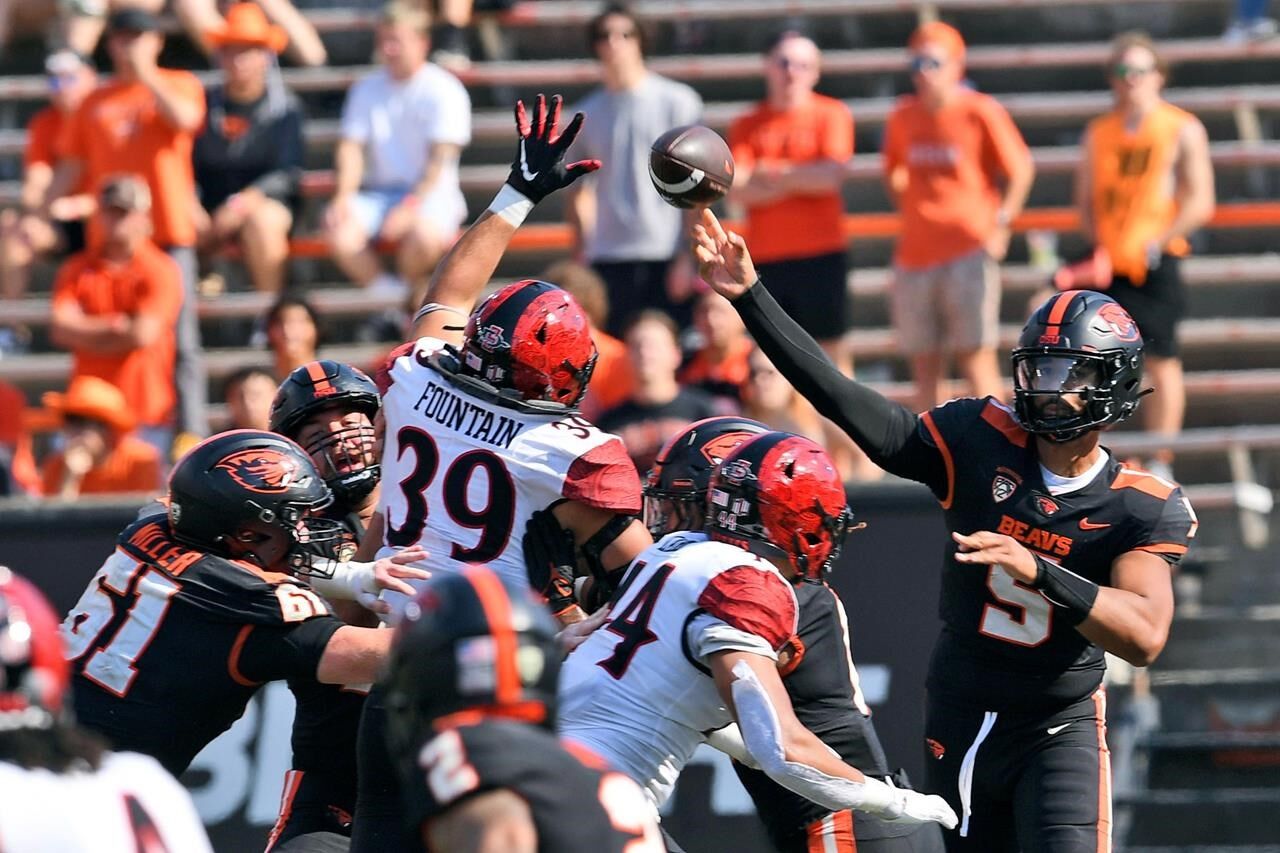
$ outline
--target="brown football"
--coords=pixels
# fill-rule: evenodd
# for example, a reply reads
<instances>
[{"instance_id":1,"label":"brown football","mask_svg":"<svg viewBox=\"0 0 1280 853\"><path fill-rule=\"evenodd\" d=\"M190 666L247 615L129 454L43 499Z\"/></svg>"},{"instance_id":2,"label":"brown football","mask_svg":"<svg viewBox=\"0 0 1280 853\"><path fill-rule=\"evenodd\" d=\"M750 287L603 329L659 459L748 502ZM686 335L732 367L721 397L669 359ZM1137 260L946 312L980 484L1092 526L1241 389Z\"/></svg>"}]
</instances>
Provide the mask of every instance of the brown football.
<instances>
[{"instance_id":1,"label":"brown football","mask_svg":"<svg viewBox=\"0 0 1280 853\"><path fill-rule=\"evenodd\" d=\"M667 203L680 208L706 207L721 199L733 183L734 164L728 145L715 131L699 124L675 128L663 134L652 145L649 160L649 175L656 190Z\"/></svg>"}]
</instances>

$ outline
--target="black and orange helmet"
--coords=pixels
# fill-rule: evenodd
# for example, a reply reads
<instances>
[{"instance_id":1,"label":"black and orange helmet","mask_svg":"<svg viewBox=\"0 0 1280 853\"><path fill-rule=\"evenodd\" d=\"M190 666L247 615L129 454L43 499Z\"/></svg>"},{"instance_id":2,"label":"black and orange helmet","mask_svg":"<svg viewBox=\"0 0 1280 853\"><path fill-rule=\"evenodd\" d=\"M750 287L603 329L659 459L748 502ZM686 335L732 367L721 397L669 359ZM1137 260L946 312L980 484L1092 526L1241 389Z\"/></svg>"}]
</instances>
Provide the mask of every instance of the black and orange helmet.
<instances>
[{"instance_id":1,"label":"black and orange helmet","mask_svg":"<svg viewBox=\"0 0 1280 853\"><path fill-rule=\"evenodd\" d=\"M70 669L59 630L59 620L44 595L29 581L0 564L0 731L28 728L50 728L59 718L63 710L70 680Z\"/></svg>"},{"instance_id":2,"label":"black and orange helmet","mask_svg":"<svg viewBox=\"0 0 1280 853\"><path fill-rule=\"evenodd\" d=\"M655 540L669 533L682 530L701 530L706 520L706 495L712 472L722 459L747 440L769 431L766 426L754 420L737 416L719 416L695 422L671 438L659 452L644 484L644 522Z\"/></svg>"},{"instance_id":3,"label":"black and orange helmet","mask_svg":"<svg viewBox=\"0 0 1280 853\"><path fill-rule=\"evenodd\" d=\"M1054 294L1036 310L1023 329L1012 359L1016 414L1025 430L1058 443L1071 440L1093 430L1124 421L1136 410L1143 391L1143 338L1133 318L1111 297L1094 291L1074 290Z\"/></svg>"},{"instance_id":4,"label":"black and orange helmet","mask_svg":"<svg viewBox=\"0 0 1280 853\"><path fill-rule=\"evenodd\" d=\"M770 432L750 440L733 450L713 472L708 492L707 531L714 540L729 542L768 559L784 559L793 567L796 579L816 580L834 563L853 520L840 474L826 452L812 440L786 432Z\"/></svg>"},{"instance_id":5,"label":"black and orange helmet","mask_svg":"<svg viewBox=\"0 0 1280 853\"><path fill-rule=\"evenodd\" d=\"M474 310L467 323L459 356L459 373L476 378L521 400L557 404L569 408L575 407L586 391L597 357L586 314L569 293L546 281L524 280L506 286L491 295Z\"/></svg>"},{"instance_id":6,"label":"black and orange helmet","mask_svg":"<svg viewBox=\"0 0 1280 853\"><path fill-rule=\"evenodd\" d=\"M331 360L312 361L295 369L279 387L271 407L269 424L272 431L299 442L304 422L319 412L336 409L344 413L360 413L366 415L369 422L328 431L325 435L308 442L304 447L316 463L325 481L333 491L337 500L349 507L357 505L376 487L380 479L381 469L374 451L376 440L372 423L381 407L381 399L374 383L366 374L351 365Z\"/></svg>"},{"instance_id":7,"label":"black and orange helmet","mask_svg":"<svg viewBox=\"0 0 1280 853\"><path fill-rule=\"evenodd\" d=\"M558 627L544 605L527 590L510 583L485 566L471 566L456 574L442 574L431 580L405 610L394 639L386 682L389 736L398 755L415 755L421 737L446 716L461 721L491 717L522 721L554 730L557 680L561 656L555 638Z\"/></svg>"},{"instance_id":8,"label":"black and orange helmet","mask_svg":"<svg viewBox=\"0 0 1280 853\"><path fill-rule=\"evenodd\" d=\"M332 503L333 496L306 452L294 442L278 434L255 430L235 430L218 434L198 444L176 463L170 475L168 493L168 517L172 535L181 543L222 556L232 556L230 541L242 534L245 523L255 521L281 528L293 542L285 566L261 565L269 569L287 568L296 574L331 575L336 548L346 540L342 523L313 515ZM254 553L238 547L236 556L257 559Z\"/></svg>"}]
</instances>

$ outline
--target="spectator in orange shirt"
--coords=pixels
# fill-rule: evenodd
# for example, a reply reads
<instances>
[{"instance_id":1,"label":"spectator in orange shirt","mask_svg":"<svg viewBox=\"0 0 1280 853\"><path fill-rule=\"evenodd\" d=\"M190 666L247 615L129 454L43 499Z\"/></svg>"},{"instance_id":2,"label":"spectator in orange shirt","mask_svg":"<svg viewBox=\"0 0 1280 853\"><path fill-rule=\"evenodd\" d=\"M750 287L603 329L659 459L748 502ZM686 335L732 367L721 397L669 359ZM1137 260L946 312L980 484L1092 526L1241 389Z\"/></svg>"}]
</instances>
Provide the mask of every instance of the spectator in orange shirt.
<instances>
[{"instance_id":1,"label":"spectator in orange shirt","mask_svg":"<svg viewBox=\"0 0 1280 853\"><path fill-rule=\"evenodd\" d=\"M41 469L45 496L71 500L83 494L101 494L152 491L160 487L161 459L159 451L135 434L133 415L121 391L109 382L92 376L80 376L73 379L66 393L49 392L44 395L43 404L62 418L62 448L47 457Z\"/></svg>"},{"instance_id":2,"label":"spectator in orange shirt","mask_svg":"<svg viewBox=\"0 0 1280 853\"><path fill-rule=\"evenodd\" d=\"M226 429L249 429L269 431L270 409L279 385L268 370L255 366L238 369L227 378L223 386L223 397L228 409L229 420Z\"/></svg>"},{"instance_id":3,"label":"spectator in orange shirt","mask_svg":"<svg viewBox=\"0 0 1280 853\"><path fill-rule=\"evenodd\" d=\"M1022 211L1035 174L1029 150L1007 112L992 98L969 89L963 84L965 46L960 33L948 24L933 22L920 26L909 39L912 79L917 94L900 99L886 125L883 156L887 191L901 214L901 231L895 253L890 308L900 350L910 357L920 410L931 408L949 396L942 391L944 353L949 352L973 396L1006 396L996 356L1000 299L999 264L1008 250L1011 222Z\"/></svg>"},{"instance_id":4,"label":"spectator in orange shirt","mask_svg":"<svg viewBox=\"0 0 1280 853\"><path fill-rule=\"evenodd\" d=\"M26 401L22 391L0 379L0 498L24 494L39 494L40 482L31 451L31 438L25 422Z\"/></svg>"},{"instance_id":5,"label":"spectator in orange shirt","mask_svg":"<svg viewBox=\"0 0 1280 853\"><path fill-rule=\"evenodd\" d=\"M19 210L5 210L0 216L0 296L7 299L19 298L26 293L32 262L45 255L80 252L84 247L84 217L92 210L91 197L83 195L84 187L73 188L73 195L53 200L49 217L44 214L44 201L60 156L57 146L64 126L97 84L96 74L84 57L68 49L50 55L45 63L51 103L33 116L28 125Z\"/></svg>"},{"instance_id":6,"label":"spectator in orange shirt","mask_svg":"<svg viewBox=\"0 0 1280 853\"><path fill-rule=\"evenodd\" d=\"M727 299L708 289L698 297L694 307L694 324L703 344L685 363L678 374L681 385L696 388L736 407L741 403L743 389L748 379L748 357L754 346L741 319Z\"/></svg>"},{"instance_id":7,"label":"spectator in orange shirt","mask_svg":"<svg viewBox=\"0 0 1280 853\"><path fill-rule=\"evenodd\" d=\"M319 343L319 316L313 307L301 296L285 293L269 309L264 320L267 342L273 356L273 372L278 382L283 382L296 368L318 359L317 350Z\"/></svg>"},{"instance_id":8,"label":"spectator in orange shirt","mask_svg":"<svg viewBox=\"0 0 1280 853\"><path fill-rule=\"evenodd\" d=\"M199 435L207 433L206 376L200 350L195 291L195 189L192 160L193 139L205 120L205 99L200 81L190 72L158 68L157 61L164 42L156 17L140 9L126 9L113 13L108 21L107 49L115 77L89 96L63 131L62 142L67 157L58 165L48 198L58 197L81 180L97 189L107 175L134 171L146 180L152 199L152 240L179 264L184 297L177 335L176 386L179 394L178 429ZM102 238L90 222L89 244Z\"/></svg>"},{"instance_id":9,"label":"spectator in orange shirt","mask_svg":"<svg viewBox=\"0 0 1280 853\"><path fill-rule=\"evenodd\" d=\"M1173 436L1181 430L1185 409L1185 395L1176 329L1186 309L1186 297L1180 273L1180 259L1191 250L1186 237L1211 219L1215 205L1214 176L1206 129L1197 117L1166 102L1161 94L1168 70L1149 37L1141 33L1126 33L1114 41L1107 69L1115 102L1112 111L1089 122L1076 180L1076 202L1085 234L1111 267L1106 280L1073 285L1106 290L1132 317L1143 335L1146 376L1156 390L1141 407L1146 429ZM1171 478L1172 451L1161 450L1146 461L1153 472Z\"/></svg>"},{"instance_id":10,"label":"spectator in orange shirt","mask_svg":"<svg viewBox=\"0 0 1280 853\"><path fill-rule=\"evenodd\" d=\"M587 391L579 407L586 418L594 422L605 411L623 402L632 392L634 379L626 346L623 342L606 332L610 308L607 287L603 279L592 267L569 259L554 264L543 271L541 279L559 286L571 294L587 315L598 356Z\"/></svg>"},{"instance_id":11,"label":"spectator in orange shirt","mask_svg":"<svg viewBox=\"0 0 1280 853\"><path fill-rule=\"evenodd\" d=\"M96 376L119 388L145 439L166 454L173 436L175 328L182 300L179 266L147 238L151 228L149 189L139 177L118 176L107 180L99 196L94 223L103 237L99 244L68 260L60 270L54 287L50 333L53 343L74 353L73 376Z\"/></svg>"},{"instance_id":12,"label":"spectator in orange shirt","mask_svg":"<svg viewBox=\"0 0 1280 853\"><path fill-rule=\"evenodd\" d=\"M848 327L847 244L840 225L844 209L840 190L854 146L854 119L842 102L814 92L820 76L820 53L814 41L795 31L786 31L777 38L765 56L766 99L732 123L728 138L737 170L729 199L746 206L751 248L762 281L789 314L817 340L845 373L853 367L841 340Z\"/></svg>"}]
</instances>

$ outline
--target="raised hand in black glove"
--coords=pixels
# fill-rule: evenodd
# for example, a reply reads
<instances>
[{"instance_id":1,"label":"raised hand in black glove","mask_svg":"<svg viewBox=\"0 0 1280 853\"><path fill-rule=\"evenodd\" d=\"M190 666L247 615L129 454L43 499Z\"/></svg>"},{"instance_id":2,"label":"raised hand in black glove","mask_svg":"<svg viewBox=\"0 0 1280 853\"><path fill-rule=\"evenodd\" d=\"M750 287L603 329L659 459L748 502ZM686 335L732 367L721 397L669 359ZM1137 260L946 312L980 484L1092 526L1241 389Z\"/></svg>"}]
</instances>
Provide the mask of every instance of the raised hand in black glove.
<instances>
[{"instance_id":1,"label":"raised hand in black glove","mask_svg":"<svg viewBox=\"0 0 1280 853\"><path fill-rule=\"evenodd\" d=\"M515 107L515 119L520 139L516 155L506 183L513 189L535 204L553 192L568 186L582 176L600 168L600 160L583 160L568 164L564 162L566 152L578 134L585 117L581 112L575 114L567 127L560 131L558 127L563 100L559 94L552 96L549 109L544 95L539 94L534 105L532 121L528 118L523 101L518 101Z\"/></svg>"},{"instance_id":2,"label":"raised hand in black glove","mask_svg":"<svg viewBox=\"0 0 1280 853\"><path fill-rule=\"evenodd\" d=\"M557 617L578 604L574 596L574 580L577 557L573 533L561 526L551 509L534 512L527 524L523 540L523 549L527 574L531 587L546 598L551 611Z\"/></svg>"}]
</instances>

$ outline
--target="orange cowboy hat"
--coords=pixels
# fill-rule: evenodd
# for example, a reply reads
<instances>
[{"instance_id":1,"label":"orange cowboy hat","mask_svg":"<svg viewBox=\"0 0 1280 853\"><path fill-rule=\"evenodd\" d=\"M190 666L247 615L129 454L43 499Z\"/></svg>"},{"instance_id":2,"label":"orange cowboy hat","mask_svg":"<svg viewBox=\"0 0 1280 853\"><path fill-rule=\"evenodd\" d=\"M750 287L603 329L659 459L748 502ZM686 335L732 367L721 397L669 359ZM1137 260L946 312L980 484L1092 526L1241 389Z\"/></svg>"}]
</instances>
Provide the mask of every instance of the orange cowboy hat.
<instances>
[{"instance_id":1,"label":"orange cowboy hat","mask_svg":"<svg viewBox=\"0 0 1280 853\"><path fill-rule=\"evenodd\" d=\"M116 386L105 380L94 376L78 376L72 380L66 392L46 392L42 397L43 406L61 417L74 416L103 423L119 434L134 429L135 421L123 394Z\"/></svg>"},{"instance_id":2,"label":"orange cowboy hat","mask_svg":"<svg viewBox=\"0 0 1280 853\"><path fill-rule=\"evenodd\" d=\"M269 22L265 14L259 6L250 2L243 2L233 5L228 11L222 25L205 31L206 40L215 48L227 46L258 47L266 49L279 54L288 43L288 36L284 29Z\"/></svg>"}]
</instances>

